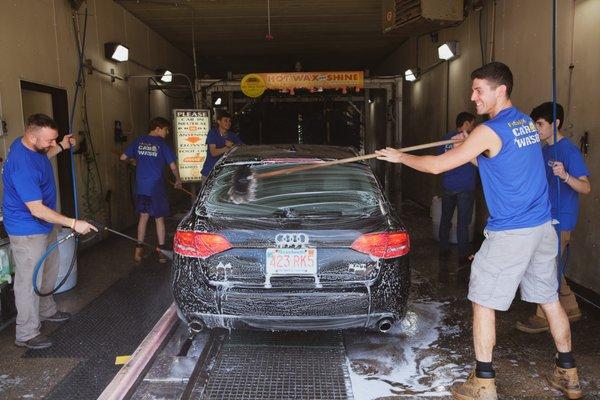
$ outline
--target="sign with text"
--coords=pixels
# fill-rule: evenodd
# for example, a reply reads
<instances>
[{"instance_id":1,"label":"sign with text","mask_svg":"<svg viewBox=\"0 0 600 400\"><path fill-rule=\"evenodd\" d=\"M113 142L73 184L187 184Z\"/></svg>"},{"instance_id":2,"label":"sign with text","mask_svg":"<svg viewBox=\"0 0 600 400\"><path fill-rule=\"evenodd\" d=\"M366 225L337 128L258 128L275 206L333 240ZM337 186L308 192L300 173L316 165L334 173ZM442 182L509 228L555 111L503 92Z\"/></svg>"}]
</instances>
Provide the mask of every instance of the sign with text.
<instances>
[{"instance_id":1,"label":"sign with text","mask_svg":"<svg viewBox=\"0 0 600 400\"><path fill-rule=\"evenodd\" d=\"M199 182L201 178L201 171L206 155L206 140L208 132L210 128L210 114L209 110L188 109L175 109L173 112L173 124L177 155L178 155L178 166L182 182Z\"/></svg>"},{"instance_id":2,"label":"sign with text","mask_svg":"<svg viewBox=\"0 0 600 400\"><path fill-rule=\"evenodd\" d=\"M249 97L256 97L261 96L265 89L282 90L307 89L344 89L351 88L362 89L364 86L364 73L361 71L337 71L333 72L304 72L282 73L264 73L248 74L242 79L241 86L242 91Z\"/></svg>"}]
</instances>

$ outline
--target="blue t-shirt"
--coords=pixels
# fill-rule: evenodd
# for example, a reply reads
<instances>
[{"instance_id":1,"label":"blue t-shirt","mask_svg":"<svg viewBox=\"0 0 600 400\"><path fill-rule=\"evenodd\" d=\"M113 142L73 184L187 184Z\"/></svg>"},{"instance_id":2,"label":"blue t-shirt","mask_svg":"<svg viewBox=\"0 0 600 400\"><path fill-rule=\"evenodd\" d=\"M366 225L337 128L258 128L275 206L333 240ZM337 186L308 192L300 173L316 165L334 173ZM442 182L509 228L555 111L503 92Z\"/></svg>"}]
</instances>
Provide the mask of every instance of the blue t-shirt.
<instances>
[{"instance_id":1,"label":"blue t-shirt","mask_svg":"<svg viewBox=\"0 0 600 400\"><path fill-rule=\"evenodd\" d=\"M228 131L223 137L220 133L218 128L212 128L208 133L206 141L207 147L207 153L206 157L201 173L203 176L207 176L212 170L217 162L223 155L213 156L210 152L209 144L214 144L217 149L222 148L226 146L226 140L230 140L232 142L237 145L243 143L235 133Z\"/></svg>"},{"instance_id":2,"label":"blue t-shirt","mask_svg":"<svg viewBox=\"0 0 600 400\"><path fill-rule=\"evenodd\" d=\"M166 194L163 176L164 167L175 161L176 157L171 149L161 137L148 135L144 135L137 138L125 149L124 154L128 157L136 160L136 193L139 195L154 196Z\"/></svg>"},{"instance_id":3,"label":"blue t-shirt","mask_svg":"<svg viewBox=\"0 0 600 400\"><path fill-rule=\"evenodd\" d=\"M502 148L496 156L489 158L481 154L477 158L484 193L490 216L487 223L487 230L495 231L533 227L541 225L551 220L550 204L548 194L548 186L538 131L530 117L522 113L514 107L510 107L501 111L492 119L483 123L493 130L501 140Z\"/></svg>"},{"instance_id":4,"label":"blue t-shirt","mask_svg":"<svg viewBox=\"0 0 600 400\"><path fill-rule=\"evenodd\" d=\"M546 175L549 187L549 196L552 209L552 218L559 220L559 229L562 231L570 231L574 229L577 221L579 210L579 194L568 185L554 175L551 167L548 161L559 161L563 164L565 169L572 177L571 179L590 175L585 163L582 155L578 148L567 138L563 138L554 145L545 145L542 149L546 171ZM560 187L560 214L557 209L557 188ZM555 146L557 153L557 159L555 156Z\"/></svg>"},{"instance_id":5,"label":"blue t-shirt","mask_svg":"<svg viewBox=\"0 0 600 400\"><path fill-rule=\"evenodd\" d=\"M9 235L20 236L39 234L47 234L51 232L53 224L34 217L26 206L26 202L41 200L45 206L54 210L56 209L56 188L52 166L46 154L37 152L29 149L22 144L22 137L18 137L11 145L3 171L4 198L3 203L4 226Z\"/></svg>"},{"instance_id":6,"label":"blue t-shirt","mask_svg":"<svg viewBox=\"0 0 600 400\"><path fill-rule=\"evenodd\" d=\"M444 189L455 192L471 191L475 190L477 171L477 167L470 162L451 170L444 172L442 176L442 185ZM438 153L442 154L452 149L455 145L449 144L444 146L440 146ZM454 130L444 135L443 140L448 140L457 134Z\"/></svg>"}]
</instances>

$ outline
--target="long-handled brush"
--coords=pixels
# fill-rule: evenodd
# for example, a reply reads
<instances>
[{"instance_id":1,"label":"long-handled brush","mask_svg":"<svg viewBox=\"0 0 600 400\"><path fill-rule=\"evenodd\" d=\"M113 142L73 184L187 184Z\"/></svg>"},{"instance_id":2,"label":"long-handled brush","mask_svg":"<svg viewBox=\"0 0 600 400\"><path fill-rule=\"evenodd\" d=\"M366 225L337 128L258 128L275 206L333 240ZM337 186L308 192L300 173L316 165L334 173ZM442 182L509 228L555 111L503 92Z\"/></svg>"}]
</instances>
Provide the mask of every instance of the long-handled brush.
<instances>
[{"instance_id":1,"label":"long-handled brush","mask_svg":"<svg viewBox=\"0 0 600 400\"><path fill-rule=\"evenodd\" d=\"M377 154L373 153L365 155L330 161L296 166L277 170L263 173L253 173L249 166L243 166L236 170L232 177L231 187L228 192L229 199L236 204L241 204L249 202L255 199L257 182L260 179L278 176L341 164L350 163L369 159L376 158ZM407 152L436 147L461 142L461 140L455 140L451 139L396 149L400 152Z\"/></svg>"}]
</instances>

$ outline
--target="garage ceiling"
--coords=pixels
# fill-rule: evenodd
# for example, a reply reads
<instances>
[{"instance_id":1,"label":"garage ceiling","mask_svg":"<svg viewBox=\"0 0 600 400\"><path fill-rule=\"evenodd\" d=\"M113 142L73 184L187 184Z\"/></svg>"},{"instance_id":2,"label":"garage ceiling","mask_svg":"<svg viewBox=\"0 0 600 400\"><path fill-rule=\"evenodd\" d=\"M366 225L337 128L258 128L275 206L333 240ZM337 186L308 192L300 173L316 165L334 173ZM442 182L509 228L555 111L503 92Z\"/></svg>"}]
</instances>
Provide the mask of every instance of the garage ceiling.
<instances>
[{"instance_id":1,"label":"garage ceiling","mask_svg":"<svg viewBox=\"0 0 600 400\"><path fill-rule=\"evenodd\" d=\"M388 54L397 48L408 36L382 34L380 0L270 0L271 30L272 40L265 39L268 32L268 0L184 0L176 2L172 0L114 0L128 10L174 45L192 56L192 22L194 20L196 48L200 75L222 76L227 71L238 73L294 70L295 62L300 61L303 70L359 70L373 68Z\"/></svg>"}]
</instances>

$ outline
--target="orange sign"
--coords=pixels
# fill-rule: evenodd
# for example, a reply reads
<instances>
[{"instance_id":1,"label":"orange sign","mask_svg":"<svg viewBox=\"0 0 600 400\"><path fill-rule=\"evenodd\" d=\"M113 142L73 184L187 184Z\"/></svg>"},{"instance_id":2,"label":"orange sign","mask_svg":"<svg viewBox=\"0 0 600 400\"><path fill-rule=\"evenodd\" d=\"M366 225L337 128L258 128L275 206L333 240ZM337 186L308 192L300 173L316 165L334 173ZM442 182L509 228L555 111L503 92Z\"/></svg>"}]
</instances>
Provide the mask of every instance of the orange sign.
<instances>
[{"instance_id":1,"label":"orange sign","mask_svg":"<svg viewBox=\"0 0 600 400\"><path fill-rule=\"evenodd\" d=\"M364 86L364 75L362 71L339 71L337 72L305 72L283 73L269 73L251 74L244 76L243 83L247 77L260 78L263 82L266 89L284 90L303 89L338 89L355 88L362 89Z\"/></svg>"}]
</instances>

